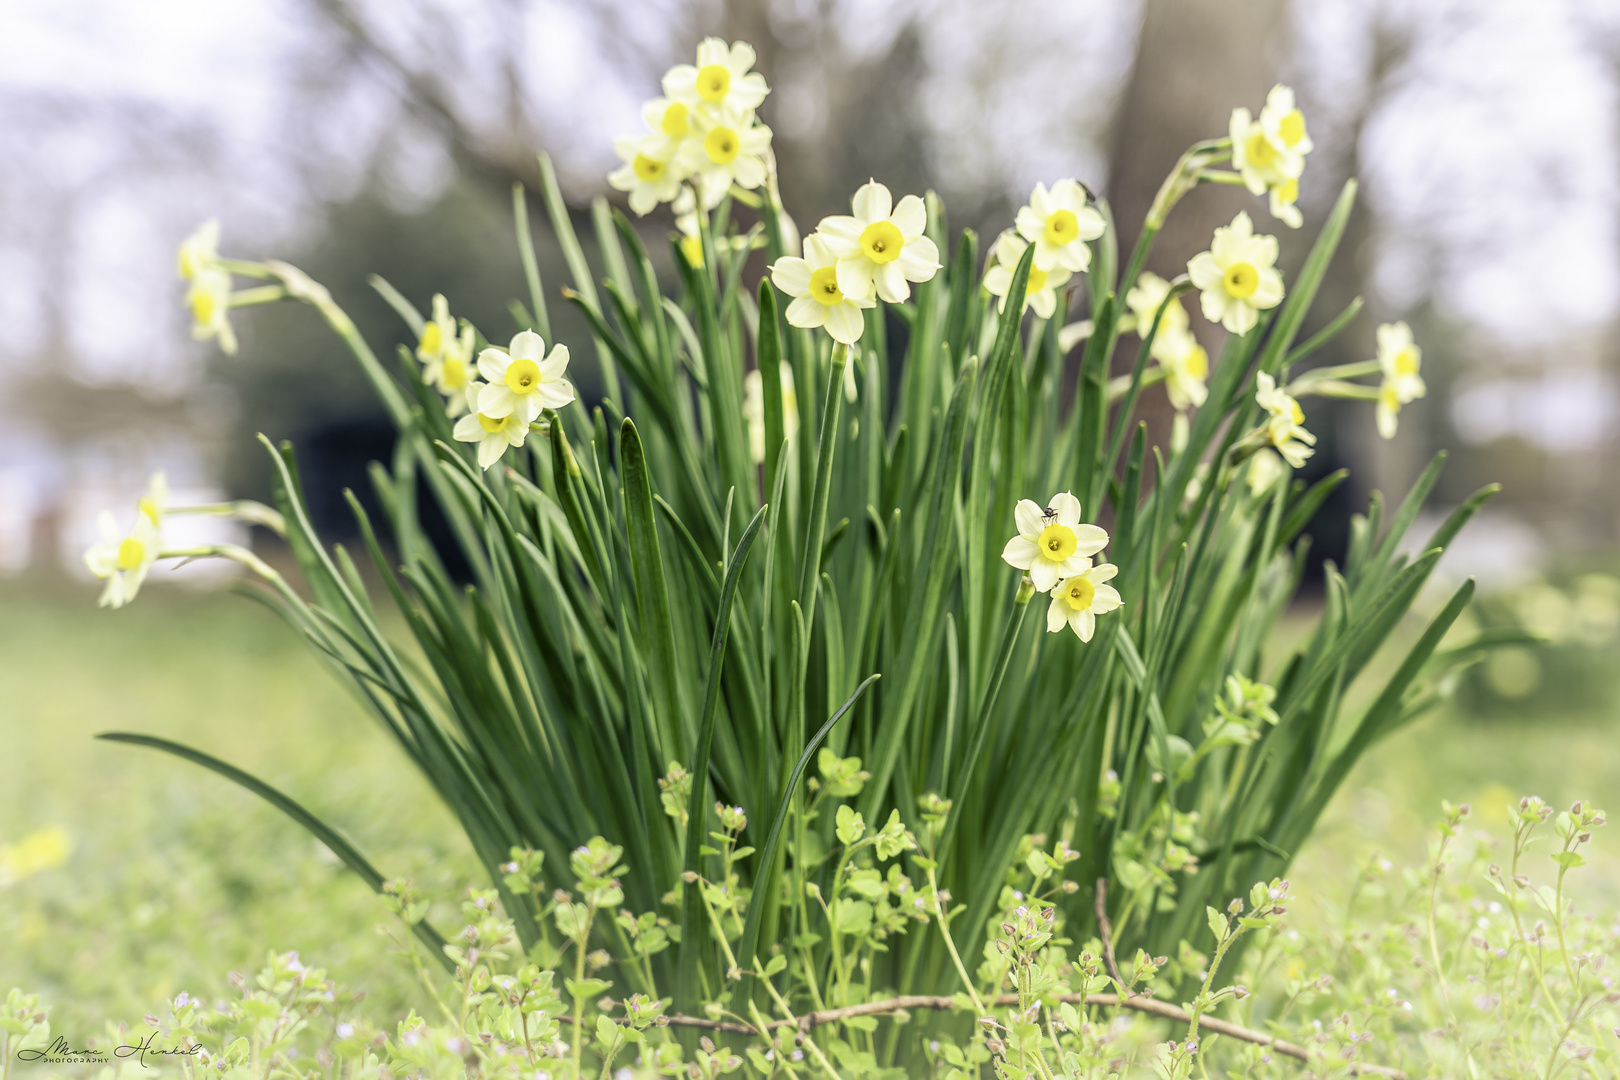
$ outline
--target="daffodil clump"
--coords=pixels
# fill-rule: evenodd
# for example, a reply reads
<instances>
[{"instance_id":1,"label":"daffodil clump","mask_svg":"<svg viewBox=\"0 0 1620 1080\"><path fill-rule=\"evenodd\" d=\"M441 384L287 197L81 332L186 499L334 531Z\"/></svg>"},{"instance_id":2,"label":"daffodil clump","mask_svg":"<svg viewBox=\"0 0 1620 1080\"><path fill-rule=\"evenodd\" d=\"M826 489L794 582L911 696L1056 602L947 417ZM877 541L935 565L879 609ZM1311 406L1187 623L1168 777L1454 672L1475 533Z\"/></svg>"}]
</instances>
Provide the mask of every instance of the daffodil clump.
<instances>
[{"instance_id":1,"label":"daffodil clump","mask_svg":"<svg viewBox=\"0 0 1620 1080\"><path fill-rule=\"evenodd\" d=\"M1437 479L1437 460L1394 514L1370 513L1330 583L1325 614L1280 646L1270 635L1298 588L1313 514L1345 475L1296 481L1315 444L1301 401L1324 394L1375 402L1381 429L1424 390L1411 337L1380 332L1378 358L1324 369L1307 363L1358 311L1296 342L1355 200L1348 182L1302 264L1292 266L1242 212L1171 280L1145 271L1157 235L1183 195L1200 182L1249 186L1289 218L1310 142L1290 95L1274 90L1260 116L1188 149L1153 201L1133 251L1119 252L1106 201L1072 177L1039 184L985 252L972 230L951 231L936 193L896 193L874 178L802 239L780 200L769 149L767 85L748 46L706 39L694 64L672 68L609 180L635 217L597 203L593 268L543 154L538 176L571 280L559 293L587 322L593 348L556 342L520 187L513 205L527 301L509 304L513 326L481 328L372 279L404 323L397 367L386 366L323 287L289 264L222 259L212 228L186 243L181 268L236 306L284 298L312 306L348 346L399 431L392 467L373 469L381 520L353 501L361 544L334 550L308 525L293 447L268 444L277 516L238 504L212 509L283 530L295 581L240 549L165 550L159 514L111 530L89 561L118 603L130 599L157 559L220 556L240 561L422 771L485 864L522 955L572 966L558 1076L581 1075L581 1032L606 994L779 1034L744 1057L698 1057L697 1070L877 1075L887 1068L1029 1076L1043 1053L1084 1043L1048 994L1123 994L1156 976L1208 1010L1231 996L1157 957L1231 949L1274 913L1283 874L1347 772L1370 745L1434 703L1471 647L1438 648L1472 595L1466 584L1400 634L1400 655L1373 662L1412 609L1443 549L1491 492L1465 502L1415 558L1400 543ZM881 1041L847 1007L912 993L959 994ZM1106 934L1131 974L1048 954L1058 935ZM637 220L666 203L678 256L661 276ZM1161 383L1178 417L1166 445L1152 447L1136 408ZM300 813L369 882L384 876L309 812ZM619 1017L595 1021L607 1062L634 1040ZM452 955L419 908L390 892L431 952ZM146 736L109 735L171 751L250 783L206 753ZM1212 920L1253 882L1252 914ZM1180 1041L1164 1058L1183 1076L1198 1060ZM426 501L445 529L422 527Z\"/></svg>"},{"instance_id":2,"label":"daffodil clump","mask_svg":"<svg viewBox=\"0 0 1620 1080\"><path fill-rule=\"evenodd\" d=\"M701 196L703 210L712 210L735 188L750 192L763 186L772 167L770 129L757 119L757 111L770 92L763 75L752 70L757 55L751 45L740 41L728 46L722 39L706 38L697 49L696 64L676 64L662 79L663 95L647 102L642 111L647 131L615 140L614 149L624 164L608 177L611 186L627 194L630 207L643 216L662 203L676 202L687 184ZM690 212L691 207L677 208L678 213Z\"/></svg>"}]
</instances>

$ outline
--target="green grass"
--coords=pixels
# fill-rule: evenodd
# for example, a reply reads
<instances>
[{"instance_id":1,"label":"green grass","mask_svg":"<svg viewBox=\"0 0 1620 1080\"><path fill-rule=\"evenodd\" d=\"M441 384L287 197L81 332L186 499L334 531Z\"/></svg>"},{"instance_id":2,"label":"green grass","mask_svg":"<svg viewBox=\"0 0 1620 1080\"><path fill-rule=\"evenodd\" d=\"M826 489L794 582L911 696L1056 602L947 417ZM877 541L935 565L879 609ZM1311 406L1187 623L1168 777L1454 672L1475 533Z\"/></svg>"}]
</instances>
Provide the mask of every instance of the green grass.
<instances>
[{"instance_id":1,"label":"green grass","mask_svg":"<svg viewBox=\"0 0 1620 1080\"><path fill-rule=\"evenodd\" d=\"M422 1004L407 969L372 927L390 919L374 895L279 812L207 772L147 751L93 742L92 733L114 727L175 737L250 769L344 830L385 874L413 876L443 903L480 873L458 827L399 753L277 617L241 597L156 588L119 613L97 610L89 589L12 583L0 587L0 845L50 825L66 828L75 843L69 863L0 890L0 990L18 984L55 1002L58 1031L96 1031L107 1019L133 1019L181 989L213 998L225 993L225 972L254 970L269 949L298 949L343 984L369 992L365 1012L383 1024ZM1443 714L1400 732L1361 763L1295 868L1296 894L1341 900L1354 861L1377 849L1397 860L1420 858L1442 799L1473 802L1484 823L1496 822L1507 799L1534 792L1559 805L1584 796L1611 810L1620 806L1620 755L1611 724L1543 716L1483 723ZM1620 858L1609 857L1586 872L1588 896L1620 892Z\"/></svg>"},{"instance_id":2,"label":"green grass","mask_svg":"<svg viewBox=\"0 0 1620 1080\"><path fill-rule=\"evenodd\" d=\"M135 606L117 612L99 611L89 590L9 584L0 593L0 753L7 766L0 794L0 845L53 825L67 829L75 848L66 866L27 878L0 893L0 986L26 985L58 1002L61 1031L91 1030L105 1019L137 1018L159 1000L183 990L213 996L223 990L226 970L257 970L269 948L302 950L327 966L338 981L367 990L380 1018L417 1003L407 970L371 927L391 918L372 892L282 814L213 774L146 750L93 742L93 733L111 728L157 733L186 741L253 770L343 829L386 874L414 876L445 900L477 871L458 829L417 775L275 615L242 597L151 588Z\"/></svg>"}]
</instances>

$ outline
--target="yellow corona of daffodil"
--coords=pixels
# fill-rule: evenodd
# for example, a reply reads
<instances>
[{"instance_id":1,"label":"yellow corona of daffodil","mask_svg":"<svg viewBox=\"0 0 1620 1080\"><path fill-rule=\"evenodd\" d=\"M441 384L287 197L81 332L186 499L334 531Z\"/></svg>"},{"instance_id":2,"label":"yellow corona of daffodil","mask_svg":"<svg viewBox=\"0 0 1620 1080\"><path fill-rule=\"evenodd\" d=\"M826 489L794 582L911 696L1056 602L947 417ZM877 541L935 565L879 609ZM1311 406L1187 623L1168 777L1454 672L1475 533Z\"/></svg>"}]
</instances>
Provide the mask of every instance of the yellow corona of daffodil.
<instances>
[{"instance_id":1,"label":"yellow corona of daffodil","mask_svg":"<svg viewBox=\"0 0 1620 1080\"><path fill-rule=\"evenodd\" d=\"M1089 642L1095 633L1096 616L1121 608L1124 602L1117 590L1107 583L1117 574L1118 568L1113 564L1105 563L1092 567L1086 558L1087 568L1066 578L1050 591L1051 598L1047 614L1047 632L1059 632L1068 626L1082 642Z\"/></svg>"},{"instance_id":2,"label":"yellow corona of daffodil","mask_svg":"<svg viewBox=\"0 0 1620 1080\"><path fill-rule=\"evenodd\" d=\"M477 404L482 393L491 388L481 383L473 383L464 393L469 414L460 417L453 429L453 437L459 441L477 444L477 459L481 468L487 470L497 462L509 447L522 447L528 434L530 421L524 419L521 412L515 410L499 416L479 411Z\"/></svg>"},{"instance_id":3,"label":"yellow corona of daffodil","mask_svg":"<svg viewBox=\"0 0 1620 1080\"><path fill-rule=\"evenodd\" d=\"M1377 428L1384 439L1393 438L1397 429L1398 415L1402 406L1426 395L1426 385L1420 375L1421 349L1415 344L1409 325L1403 321L1379 326L1376 331L1377 361L1383 377L1376 408Z\"/></svg>"},{"instance_id":4,"label":"yellow corona of daffodil","mask_svg":"<svg viewBox=\"0 0 1620 1080\"><path fill-rule=\"evenodd\" d=\"M987 291L1001 299L997 310L1005 311L1007 298L1017 266L1029 245L1019 234L1007 229L1000 235L993 249L993 261L985 273L984 285ZM1073 276L1068 269L1060 267L1044 270L1032 263L1025 291L1023 311L1033 309L1039 317L1049 319L1055 312L1057 293Z\"/></svg>"},{"instance_id":5,"label":"yellow corona of daffodil","mask_svg":"<svg viewBox=\"0 0 1620 1080\"><path fill-rule=\"evenodd\" d=\"M1081 523L1082 508L1078 499L1068 491L1053 496L1045 508L1028 499L1019 500L1015 507L1015 520L1019 533L1007 542L1001 556L1009 565L1026 572L1038 591L1049 592L1062 580L1084 572L1092 566L1089 557L1106 548L1109 539L1106 531L1095 525Z\"/></svg>"},{"instance_id":6,"label":"yellow corona of daffodil","mask_svg":"<svg viewBox=\"0 0 1620 1080\"><path fill-rule=\"evenodd\" d=\"M1036 247L1035 268L1049 272L1058 268L1077 274L1088 269L1091 255L1087 242L1101 237L1105 229L1104 219L1089 203L1085 191L1075 179L1061 179L1048 190L1042 182L1035 185L1028 203L1016 213L1015 226L1017 233Z\"/></svg>"},{"instance_id":7,"label":"yellow corona of daffodil","mask_svg":"<svg viewBox=\"0 0 1620 1080\"><path fill-rule=\"evenodd\" d=\"M849 346L859 339L864 329L862 310L873 307L875 302L869 297L850 297L840 287L837 259L829 242L817 232L804 239L804 257L782 256L770 268L773 285L795 299L788 305L786 316L790 325L802 328L822 327L835 340Z\"/></svg>"},{"instance_id":8,"label":"yellow corona of daffodil","mask_svg":"<svg viewBox=\"0 0 1620 1080\"><path fill-rule=\"evenodd\" d=\"M844 295L864 300L875 294L889 304L900 304L910 297L910 284L930 281L941 267L937 246L924 233L927 227L927 210L922 198L908 194L895 205L888 187L871 180L857 191L852 200L853 214L824 218L818 229L837 258L837 285Z\"/></svg>"},{"instance_id":9,"label":"yellow corona of daffodil","mask_svg":"<svg viewBox=\"0 0 1620 1080\"><path fill-rule=\"evenodd\" d=\"M1263 372L1257 375L1256 401L1268 414L1265 429L1267 440L1292 467L1299 468L1314 452L1315 436L1304 428L1304 413L1297 400L1276 384L1272 376Z\"/></svg>"},{"instance_id":10,"label":"yellow corona of daffodil","mask_svg":"<svg viewBox=\"0 0 1620 1080\"><path fill-rule=\"evenodd\" d=\"M684 105L689 109L716 115L728 110L734 113L750 112L758 108L770 91L763 76L751 70L756 59L755 49L746 42L738 41L729 46L721 38L709 37L698 46L695 65L682 64L674 66L665 74L662 83L666 98Z\"/></svg>"},{"instance_id":11,"label":"yellow corona of daffodil","mask_svg":"<svg viewBox=\"0 0 1620 1080\"><path fill-rule=\"evenodd\" d=\"M159 556L161 540L159 527L161 510L155 502L150 504L156 514L148 512L147 499L128 533L121 531L111 511L103 511L98 521L102 539L87 550L84 557L85 565L96 578L106 582L98 602L100 606L118 608L135 599L151 567Z\"/></svg>"},{"instance_id":12,"label":"yellow corona of daffodil","mask_svg":"<svg viewBox=\"0 0 1620 1080\"><path fill-rule=\"evenodd\" d=\"M1210 250L1194 256L1188 265L1188 273L1194 285L1201 290L1202 311L1207 319L1219 322L1230 332L1244 335L1258 322L1258 311L1276 306L1284 297L1284 287L1281 275L1274 267L1278 250L1275 237L1254 234L1251 220L1245 212L1240 212L1229 226L1216 228Z\"/></svg>"},{"instance_id":13,"label":"yellow corona of daffodil","mask_svg":"<svg viewBox=\"0 0 1620 1080\"><path fill-rule=\"evenodd\" d=\"M1292 89L1279 84L1271 90L1259 117L1254 119L1245 107L1233 110L1229 126L1234 166L1252 194L1269 193L1271 214L1292 228L1299 228L1303 220L1296 205L1306 157L1313 147L1307 131L1303 113L1296 107Z\"/></svg>"},{"instance_id":14,"label":"yellow corona of daffodil","mask_svg":"<svg viewBox=\"0 0 1620 1080\"><path fill-rule=\"evenodd\" d=\"M655 137L620 137L614 144L615 152L625 164L608 175L608 182L616 189L628 193L630 207L639 215L646 215L662 202L672 201L679 192L682 176L671 164L668 145Z\"/></svg>"},{"instance_id":15,"label":"yellow corona of daffodil","mask_svg":"<svg viewBox=\"0 0 1620 1080\"><path fill-rule=\"evenodd\" d=\"M221 350L229 355L237 353L238 343L228 316L232 287L231 275L220 267L211 265L198 269L192 278L185 300L193 318L192 337L197 341L217 339Z\"/></svg>"},{"instance_id":16,"label":"yellow corona of daffodil","mask_svg":"<svg viewBox=\"0 0 1620 1080\"><path fill-rule=\"evenodd\" d=\"M478 389L475 413L493 419L517 414L524 429L546 408L559 409L573 401L576 395L573 384L564 376L570 359L568 347L557 344L547 354L542 337L532 331L522 331L514 336L507 351L493 347L483 349L478 358L478 373L489 382ZM522 445L520 439L512 445Z\"/></svg>"}]
</instances>

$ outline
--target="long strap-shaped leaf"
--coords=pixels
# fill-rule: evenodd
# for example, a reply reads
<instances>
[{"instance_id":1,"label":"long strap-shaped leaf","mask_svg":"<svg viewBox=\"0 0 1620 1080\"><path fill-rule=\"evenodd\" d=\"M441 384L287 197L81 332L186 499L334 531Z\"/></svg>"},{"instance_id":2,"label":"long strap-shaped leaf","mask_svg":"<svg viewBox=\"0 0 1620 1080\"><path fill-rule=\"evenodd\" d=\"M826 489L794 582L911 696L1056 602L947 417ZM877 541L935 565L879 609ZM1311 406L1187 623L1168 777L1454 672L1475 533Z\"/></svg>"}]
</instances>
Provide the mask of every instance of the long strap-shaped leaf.
<instances>
[{"instance_id":1,"label":"long strap-shaped leaf","mask_svg":"<svg viewBox=\"0 0 1620 1080\"><path fill-rule=\"evenodd\" d=\"M684 874L687 878L684 888L681 916L680 1006L687 1011L695 1010L699 993L698 943L707 940L698 917L698 907L702 902L696 877L700 866L710 756L718 708L725 649L730 626L730 613L744 562L766 514L767 507L762 506L745 529L729 561L717 611L699 735L692 759Z\"/></svg>"},{"instance_id":2,"label":"long strap-shaped leaf","mask_svg":"<svg viewBox=\"0 0 1620 1080\"><path fill-rule=\"evenodd\" d=\"M385 878L347 839L288 796L248 773L204 752L160 737L128 732L105 732L95 735L96 739L142 746L163 751L207 768L264 799L304 827L377 893L382 894ZM428 922L421 920L412 925L413 932L448 971L454 973L454 964L444 952L446 941Z\"/></svg>"},{"instance_id":3,"label":"long strap-shaped leaf","mask_svg":"<svg viewBox=\"0 0 1620 1080\"><path fill-rule=\"evenodd\" d=\"M875 672L861 682L838 710L827 720L806 745L782 791L780 802L765 843L754 865L767 869L772 866L795 790L810 760L826 737L836 725L853 707L867 689L882 676ZM778 884L768 877L756 882L752 892L736 954L740 964L751 964L757 944L765 897Z\"/></svg>"}]
</instances>

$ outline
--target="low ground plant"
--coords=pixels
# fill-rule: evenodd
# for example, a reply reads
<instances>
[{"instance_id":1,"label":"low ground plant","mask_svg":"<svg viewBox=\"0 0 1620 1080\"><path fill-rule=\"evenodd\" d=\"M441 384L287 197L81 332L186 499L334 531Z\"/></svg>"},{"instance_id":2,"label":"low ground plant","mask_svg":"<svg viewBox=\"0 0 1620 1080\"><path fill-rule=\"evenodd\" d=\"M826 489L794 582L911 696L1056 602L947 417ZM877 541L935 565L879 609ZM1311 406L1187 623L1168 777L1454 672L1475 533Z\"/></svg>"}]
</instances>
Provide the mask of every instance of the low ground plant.
<instances>
[{"instance_id":1,"label":"low ground plant","mask_svg":"<svg viewBox=\"0 0 1620 1080\"><path fill-rule=\"evenodd\" d=\"M1440 471L1437 458L1398 507L1372 499L1311 627L1270 667L1260 648L1299 588L1313 516L1344 472L1307 486L1293 477L1315 444L1300 400L1321 394L1369 401L1385 435L1423 387L1419 350L1403 323L1380 327L1377 358L1324 369L1306 361L1359 313L1359 301L1301 340L1309 309L1355 202L1347 182L1299 271L1284 279L1275 242L1241 213L1171 282L1142 270L1156 235L1181 197L1199 183L1245 185L1290 227L1311 138L1286 86L1178 161L1122 262L1107 204L1071 178L1038 187L980 266L976 236L949 233L941 201L869 184L804 238L781 201L751 48L712 40L669 74L611 180L638 215L674 204L665 275L628 218L598 200L591 215L602 266L588 266L548 161L540 158L543 196L574 280L562 293L588 320L606 396L587 409L568 377L570 349L553 341L521 187L513 202L527 285L505 348L434 300L426 314L377 278L414 340L385 366L323 287L287 263L221 257L217 225L203 228L180 251L198 334L234 351L233 309L288 299L308 304L347 342L400 432L392 463L372 470L381 521L351 496L363 550L326 545L311 527L291 446L272 447L276 505L173 506L159 477L126 530L111 516L87 560L112 607L131 601L157 559L225 557L254 571L262 599L293 624L416 764L461 824L491 880L471 940L446 939L407 890L387 891L432 962L483 995L478 957L512 956L520 999L562 997L564 1018L628 1045L661 1014L716 1012L756 1026L956 987L991 1025L977 1032L948 1013L876 1035L854 1014L815 1065L855 1073L923 1060L947 1036L1026 1071L1055 1029L1007 1028L977 990L1032 967L1046 941L1105 934L1132 974L1090 970L1075 993L1124 993L1151 974L1213 1008L1234 991L1178 959L1184 946L1235 962L1287 892L1281 875L1364 750L1438 702L1448 675L1494 640L1444 641L1473 592L1467 582L1401 637L1397 663L1372 663L1401 628L1446 546L1491 492L1467 500L1418 554L1402 546ZM299 570L294 582L244 547L166 548L164 518L186 512L232 515L283 535ZM294 816L379 892L387 877L313 811L202 748L128 731L106 737L176 753L231 778ZM1178 414L1166 446L1150 448L1136 406L1162 390ZM1181 299L1192 290L1226 341L1212 362ZM525 1006L507 1001L482 1035L511 1046ZM595 1000L639 1001L630 1026L592 1019ZM443 551L422 524L425 501L449 524ZM1048 987L1018 984L1026 1010Z\"/></svg>"},{"instance_id":2,"label":"low ground plant","mask_svg":"<svg viewBox=\"0 0 1620 1080\"><path fill-rule=\"evenodd\" d=\"M968 1076L1110 1078L1407 1076L1505 1078L1614 1075L1620 1055L1620 998L1611 969L1620 945L1620 915L1578 911L1566 888L1604 814L1581 801L1561 813L1528 797L1510 808L1506 837L1465 831L1468 808L1446 806L1429 862L1401 870L1375 856L1348 887L1348 896L1292 929L1288 908L1299 903L1284 880L1262 884L1204 915L1216 946L1206 955L1184 941L1174 957L1116 956L1110 936L1079 941L1037 891L1040 877L1025 867L1011 869L991 946L955 995L893 997L858 1006L795 1013L770 989L768 973L750 973L775 1001L775 1008L706 1009L697 1017L673 1013L649 974L644 992L624 993L596 976L612 962L592 948L591 923L612 919L633 963L659 951L660 927L612 909L617 885L602 876L624 853L598 840L572 859L574 882L545 900L547 932L560 951L546 966L528 959L494 889L467 889L446 975L425 956L409 932L422 900L410 882L390 883L387 894L399 920L388 933L430 997L429 1010L380 1027L357 1014L358 996L293 954L272 954L257 975L230 975L234 995L211 1003L182 993L136 1023L110 1024L95 1038L70 1041L53 1034L47 1004L13 989L0 1013L0 1049L12 1069L32 1061L110 1076L153 1066L189 1077L286 1078L681 1076L964 1077ZM928 1010L951 1010L978 1021L953 1034L933 1032L908 1069L884 1065L886 1050ZM1235 963L1233 949L1245 937L1258 944ZM942 920L923 931L950 939Z\"/></svg>"}]
</instances>

